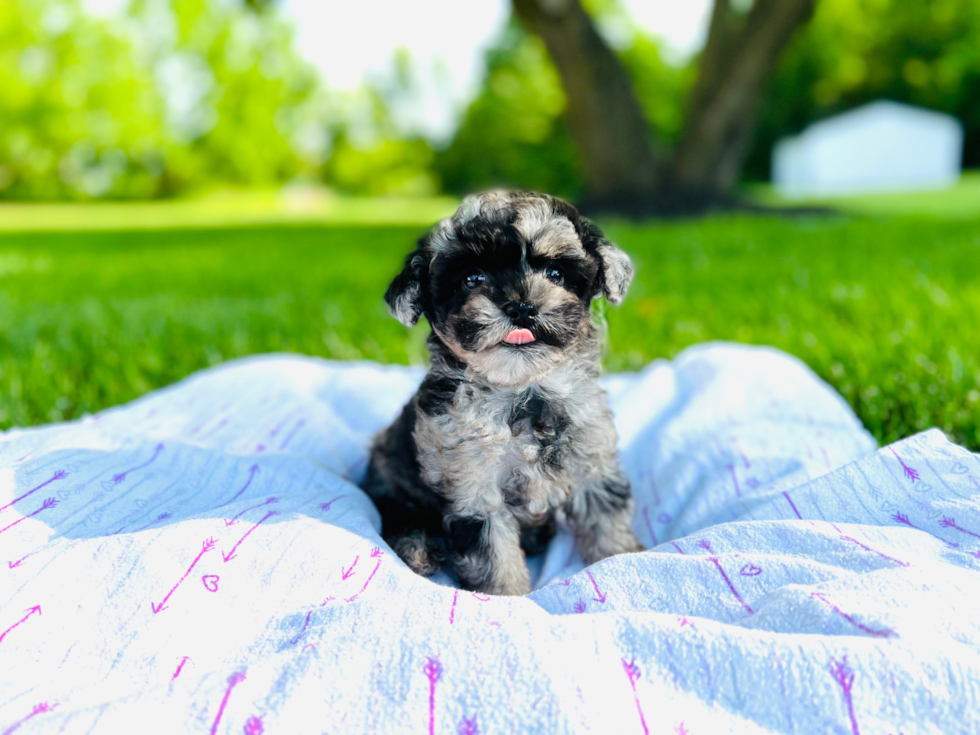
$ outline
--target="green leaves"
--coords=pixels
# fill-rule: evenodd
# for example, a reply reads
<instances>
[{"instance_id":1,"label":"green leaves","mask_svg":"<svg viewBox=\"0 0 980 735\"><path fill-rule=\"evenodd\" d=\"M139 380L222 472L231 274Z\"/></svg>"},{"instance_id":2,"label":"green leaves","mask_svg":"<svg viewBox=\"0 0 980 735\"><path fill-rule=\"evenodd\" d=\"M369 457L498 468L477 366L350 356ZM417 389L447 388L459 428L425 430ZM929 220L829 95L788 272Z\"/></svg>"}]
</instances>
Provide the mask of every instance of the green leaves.
<instances>
[{"instance_id":1,"label":"green leaves","mask_svg":"<svg viewBox=\"0 0 980 735\"><path fill-rule=\"evenodd\" d=\"M79 0L11 0L0 5L0 151L0 199L139 199L166 196L218 182L251 185L273 185L316 169L320 160L306 158L295 141L311 116L310 108L321 104L314 75L293 51L291 31L276 13L256 13L243 6L208 0L175 0L171 3L134 4L127 18L88 16Z\"/></svg>"}]
</instances>

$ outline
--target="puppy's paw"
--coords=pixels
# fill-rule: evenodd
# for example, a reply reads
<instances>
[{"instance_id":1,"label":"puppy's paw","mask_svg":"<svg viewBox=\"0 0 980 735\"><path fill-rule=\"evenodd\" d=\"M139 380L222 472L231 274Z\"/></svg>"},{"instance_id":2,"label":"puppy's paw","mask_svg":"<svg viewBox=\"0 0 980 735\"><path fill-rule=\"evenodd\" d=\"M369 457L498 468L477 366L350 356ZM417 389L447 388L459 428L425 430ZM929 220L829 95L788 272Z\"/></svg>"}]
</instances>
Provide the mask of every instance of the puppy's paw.
<instances>
[{"instance_id":1,"label":"puppy's paw","mask_svg":"<svg viewBox=\"0 0 980 735\"><path fill-rule=\"evenodd\" d=\"M523 596L531 593L531 587L529 577L522 580L515 579L493 584L484 590L485 593L500 596Z\"/></svg>"},{"instance_id":2,"label":"puppy's paw","mask_svg":"<svg viewBox=\"0 0 980 735\"><path fill-rule=\"evenodd\" d=\"M530 574L523 553L513 554L513 558L499 562L494 567L487 591L494 595L522 596L527 594L531 591Z\"/></svg>"},{"instance_id":3,"label":"puppy's paw","mask_svg":"<svg viewBox=\"0 0 980 735\"><path fill-rule=\"evenodd\" d=\"M594 536L585 533L579 537L579 549L584 561L588 564L592 564L601 560L618 554L639 552L645 550L629 527L619 524L606 527Z\"/></svg>"},{"instance_id":4,"label":"puppy's paw","mask_svg":"<svg viewBox=\"0 0 980 735\"><path fill-rule=\"evenodd\" d=\"M621 540L623 547L621 551L613 552L616 553L632 553L644 551L645 547L637 540L631 530L628 534L625 534Z\"/></svg>"},{"instance_id":5,"label":"puppy's paw","mask_svg":"<svg viewBox=\"0 0 980 735\"><path fill-rule=\"evenodd\" d=\"M509 559L498 559L493 561L487 556L473 557L458 557L454 559L457 572L464 587L481 593L502 596L522 596L531 592L530 574L523 555L518 548L516 553Z\"/></svg>"},{"instance_id":6,"label":"puppy's paw","mask_svg":"<svg viewBox=\"0 0 980 735\"><path fill-rule=\"evenodd\" d=\"M428 536L422 530L404 535L392 540L391 544L394 551L414 573L427 577L432 575L439 570L444 560L436 551Z\"/></svg>"}]
</instances>

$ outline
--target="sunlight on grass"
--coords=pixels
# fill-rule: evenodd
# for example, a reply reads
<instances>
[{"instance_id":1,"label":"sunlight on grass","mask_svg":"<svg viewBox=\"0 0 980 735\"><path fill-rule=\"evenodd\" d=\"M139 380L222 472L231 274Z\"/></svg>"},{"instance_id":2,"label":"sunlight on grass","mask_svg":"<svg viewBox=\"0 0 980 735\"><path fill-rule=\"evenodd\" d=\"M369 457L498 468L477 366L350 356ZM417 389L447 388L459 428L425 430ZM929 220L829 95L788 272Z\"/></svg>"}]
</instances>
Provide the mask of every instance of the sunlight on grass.
<instances>
[{"instance_id":1,"label":"sunlight on grass","mask_svg":"<svg viewBox=\"0 0 980 735\"><path fill-rule=\"evenodd\" d=\"M765 185L752 186L747 189L749 195L761 203L773 206L825 206L847 213L868 216L913 216L936 217L947 219L968 219L980 216L980 172L971 171L964 173L959 183L952 188L913 192L901 192L855 195L797 200L791 200L781 197L771 186Z\"/></svg>"},{"instance_id":2,"label":"sunlight on grass","mask_svg":"<svg viewBox=\"0 0 980 735\"><path fill-rule=\"evenodd\" d=\"M128 230L179 227L219 227L245 225L301 223L425 225L451 214L458 205L458 200L451 197L414 198L394 197L358 198L334 194L322 189L293 187L278 191L219 191L196 198L133 203L43 203L0 203L0 232Z\"/></svg>"}]
</instances>

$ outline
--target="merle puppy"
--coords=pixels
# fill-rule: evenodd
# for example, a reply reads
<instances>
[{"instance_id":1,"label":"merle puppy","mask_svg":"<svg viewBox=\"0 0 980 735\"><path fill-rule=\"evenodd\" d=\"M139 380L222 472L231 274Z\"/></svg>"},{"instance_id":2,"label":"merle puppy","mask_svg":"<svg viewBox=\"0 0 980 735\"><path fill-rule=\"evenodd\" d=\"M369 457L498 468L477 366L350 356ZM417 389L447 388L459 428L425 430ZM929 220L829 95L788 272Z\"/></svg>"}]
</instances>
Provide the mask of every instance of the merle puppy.
<instances>
[{"instance_id":1,"label":"merle puppy","mask_svg":"<svg viewBox=\"0 0 980 735\"><path fill-rule=\"evenodd\" d=\"M586 562L641 549L632 532L633 500L616 455L616 435L604 394L597 382L601 338L591 316L591 301L602 294L614 305L622 301L632 277L631 260L571 205L547 195L490 193L468 198L452 217L439 222L420 242L384 295L393 315L410 328L423 314L430 323L431 370L396 420L376 438L363 487L382 513L384 538L416 573L430 575L449 557L464 587L494 594L519 595L531 591L524 553L541 553L556 531L556 512L562 510Z\"/></svg>"}]
</instances>

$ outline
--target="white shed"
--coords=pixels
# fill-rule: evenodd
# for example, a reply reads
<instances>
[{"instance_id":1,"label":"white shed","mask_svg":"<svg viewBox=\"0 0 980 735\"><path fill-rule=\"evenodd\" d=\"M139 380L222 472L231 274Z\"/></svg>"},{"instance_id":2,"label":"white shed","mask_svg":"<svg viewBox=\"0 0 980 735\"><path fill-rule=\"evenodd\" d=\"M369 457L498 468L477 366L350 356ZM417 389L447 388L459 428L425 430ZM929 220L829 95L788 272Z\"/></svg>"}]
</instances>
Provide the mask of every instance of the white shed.
<instances>
[{"instance_id":1,"label":"white shed","mask_svg":"<svg viewBox=\"0 0 980 735\"><path fill-rule=\"evenodd\" d=\"M946 187L958 181L961 170L963 131L960 122L949 115L889 101L877 101L809 126L800 135L780 140L774 147L772 169L773 182L781 194L791 197L882 191L914 190Z\"/></svg>"}]
</instances>

